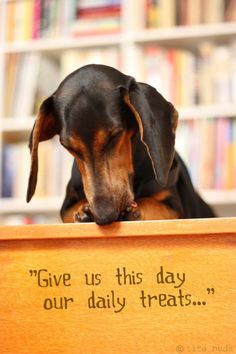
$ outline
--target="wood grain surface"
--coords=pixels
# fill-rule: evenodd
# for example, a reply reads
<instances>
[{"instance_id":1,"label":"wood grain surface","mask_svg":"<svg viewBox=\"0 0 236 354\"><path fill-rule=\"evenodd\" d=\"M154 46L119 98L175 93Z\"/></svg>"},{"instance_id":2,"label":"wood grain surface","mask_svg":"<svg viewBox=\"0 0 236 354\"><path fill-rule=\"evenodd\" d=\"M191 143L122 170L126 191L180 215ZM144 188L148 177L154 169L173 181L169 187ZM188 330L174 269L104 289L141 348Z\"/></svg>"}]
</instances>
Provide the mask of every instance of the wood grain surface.
<instances>
[{"instance_id":1,"label":"wood grain surface","mask_svg":"<svg viewBox=\"0 0 236 354\"><path fill-rule=\"evenodd\" d=\"M0 227L0 354L32 354L45 353L66 354L115 353L119 354L200 353L236 353L236 218L224 219L117 223L107 227L99 227L93 223L89 224L17 226Z\"/></svg>"}]
</instances>

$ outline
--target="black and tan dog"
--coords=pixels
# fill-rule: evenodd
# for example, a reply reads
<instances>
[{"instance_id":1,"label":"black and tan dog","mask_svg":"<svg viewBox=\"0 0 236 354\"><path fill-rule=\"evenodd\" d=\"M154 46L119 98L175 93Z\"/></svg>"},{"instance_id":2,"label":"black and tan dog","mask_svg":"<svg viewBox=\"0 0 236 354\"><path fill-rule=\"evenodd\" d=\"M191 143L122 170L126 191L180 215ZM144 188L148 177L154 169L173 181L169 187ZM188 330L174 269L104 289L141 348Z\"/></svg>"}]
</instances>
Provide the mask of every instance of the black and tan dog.
<instances>
[{"instance_id":1,"label":"black and tan dog","mask_svg":"<svg viewBox=\"0 0 236 354\"><path fill-rule=\"evenodd\" d=\"M120 220L139 220L208 217L214 217L213 212L194 190L186 168L174 148L178 114L172 104L168 102L152 87L146 84L136 82L134 78L125 75L111 67L100 65L88 65L72 73L61 83L56 92L42 103L30 139L30 146L32 161L27 197L27 202L31 200L36 188L38 165L38 143L47 140L58 134L62 145L76 158L72 170L72 175L67 187L66 195L61 211L61 215L64 222L71 222L76 221L83 222L94 221L99 225L107 224Z\"/></svg>"}]
</instances>

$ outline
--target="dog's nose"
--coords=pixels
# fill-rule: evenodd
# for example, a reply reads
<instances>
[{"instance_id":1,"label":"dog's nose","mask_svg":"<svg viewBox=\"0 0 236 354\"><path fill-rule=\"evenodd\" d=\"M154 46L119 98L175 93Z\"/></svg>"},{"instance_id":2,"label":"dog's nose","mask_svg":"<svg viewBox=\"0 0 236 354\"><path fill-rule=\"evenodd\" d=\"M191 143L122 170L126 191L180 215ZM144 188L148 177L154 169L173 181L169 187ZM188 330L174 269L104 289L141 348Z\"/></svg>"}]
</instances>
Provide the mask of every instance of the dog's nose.
<instances>
[{"instance_id":1,"label":"dog's nose","mask_svg":"<svg viewBox=\"0 0 236 354\"><path fill-rule=\"evenodd\" d=\"M92 206L92 212L94 217L94 221L99 225L106 225L118 220L119 216L119 212L117 208L116 207L115 202L111 199L106 198L103 196L102 198L98 196L95 197L91 206Z\"/></svg>"},{"instance_id":2,"label":"dog's nose","mask_svg":"<svg viewBox=\"0 0 236 354\"><path fill-rule=\"evenodd\" d=\"M110 224L115 221L117 221L119 216L119 212L115 211L114 211L107 213L104 209L103 214L99 215L94 214L94 221L99 225L105 225Z\"/></svg>"}]
</instances>

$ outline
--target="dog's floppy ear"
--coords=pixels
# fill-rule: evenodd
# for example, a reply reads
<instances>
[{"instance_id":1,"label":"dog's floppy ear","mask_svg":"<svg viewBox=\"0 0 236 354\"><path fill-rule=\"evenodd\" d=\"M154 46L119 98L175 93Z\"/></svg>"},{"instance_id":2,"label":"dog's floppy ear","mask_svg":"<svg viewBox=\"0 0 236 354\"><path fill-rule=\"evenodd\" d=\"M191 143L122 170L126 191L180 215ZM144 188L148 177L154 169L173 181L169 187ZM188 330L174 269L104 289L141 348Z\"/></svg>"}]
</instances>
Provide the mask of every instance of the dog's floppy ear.
<instances>
[{"instance_id":1,"label":"dog's floppy ear","mask_svg":"<svg viewBox=\"0 0 236 354\"><path fill-rule=\"evenodd\" d=\"M165 100L152 86L145 84L136 82L133 78L129 78L126 89L122 88L124 100L134 115L138 124L141 140L145 146L153 166L155 176L159 184L164 187L167 184L168 174L172 164L174 156L175 132L178 120L178 114L173 105Z\"/></svg>"},{"instance_id":2,"label":"dog's floppy ear","mask_svg":"<svg viewBox=\"0 0 236 354\"><path fill-rule=\"evenodd\" d=\"M29 179L28 183L27 198L27 202L29 202L34 194L37 182L38 166L38 146L39 142L51 139L55 135L58 133L58 128L55 117L53 113L53 96L48 97L41 105L35 122L30 136L29 145L30 150L31 154L31 167Z\"/></svg>"}]
</instances>

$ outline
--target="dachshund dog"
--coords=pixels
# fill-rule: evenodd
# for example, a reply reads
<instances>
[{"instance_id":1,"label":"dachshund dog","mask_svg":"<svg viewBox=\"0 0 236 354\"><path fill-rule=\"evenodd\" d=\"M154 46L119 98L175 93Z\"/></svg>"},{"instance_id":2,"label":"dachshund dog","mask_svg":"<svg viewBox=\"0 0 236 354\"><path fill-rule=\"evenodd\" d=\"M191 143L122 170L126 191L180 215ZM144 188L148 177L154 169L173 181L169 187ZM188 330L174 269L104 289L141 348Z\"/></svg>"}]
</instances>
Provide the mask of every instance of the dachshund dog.
<instances>
[{"instance_id":1,"label":"dachshund dog","mask_svg":"<svg viewBox=\"0 0 236 354\"><path fill-rule=\"evenodd\" d=\"M38 148L39 142L47 140L58 134L62 145L74 156L74 161L71 178L67 186L66 195L61 210L61 217L64 222L88 222L93 221L100 225L104 225L117 221L146 220L189 218L214 217L214 213L195 191L184 163L175 151L175 135L178 119L178 113L172 104L168 102L152 86L142 83L136 82L134 78L123 74L112 67L101 65L87 65L71 73L59 86L55 93L44 101L41 106L32 131L29 144L31 152L31 167L27 195L27 203L32 199L37 183L38 159Z\"/></svg>"}]
</instances>

